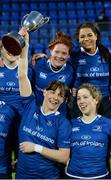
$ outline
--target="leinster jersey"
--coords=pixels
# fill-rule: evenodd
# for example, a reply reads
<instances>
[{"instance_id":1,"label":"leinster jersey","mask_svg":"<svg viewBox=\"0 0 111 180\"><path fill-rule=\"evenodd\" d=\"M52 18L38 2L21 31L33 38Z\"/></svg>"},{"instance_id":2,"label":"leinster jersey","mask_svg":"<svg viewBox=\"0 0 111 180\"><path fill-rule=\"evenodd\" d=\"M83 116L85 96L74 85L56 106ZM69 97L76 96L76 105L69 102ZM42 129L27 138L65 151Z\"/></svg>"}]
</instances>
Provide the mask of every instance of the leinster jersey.
<instances>
[{"instance_id":1,"label":"leinster jersey","mask_svg":"<svg viewBox=\"0 0 111 180\"><path fill-rule=\"evenodd\" d=\"M12 122L13 119L15 115L15 112L13 108L10 107L12 106L8 106L2 101L0 101L0 173L5 174L9 173L8 172L8 169L7 169L9 165L9 156L8 152L9 154L7 147L7 143L8 145L7 139L9 132Z\"/></svg>"},{"instance_id":2,"label":"leinster jersey","mask_svg":"<svg viewBox=\"0 0 111 180\"><path fill-rule=\"evenodd\" d=\"M109 66L108 62L107 62L103 59L102 58L99 53L98 48L95 54L89 54L87 53L83 50L79 51L79 53L77 55L76 60L72 63L75 65L76 69L76 75L75 88L77 88L83 83L90 83L96 85L101 91L104 98L104 96L108 96L110 95L109 88Z\"/></svg>"},{"instance_id":3,"label":"leinster jersey","mask_svg":"<svg viewBox=\"0 0 111 180\"><path fill-rule=\"evenodd\" d=\"M37 100L37 104L40 105L42 104L43 100L43 90L47 87L50 82L54 80L58 80L64 83L69 87L71 87L73 78L73 70L72 66L68 63L64 65L61 69L56 71L52 69L51 65L50 60L46 60L44 57L43 59L41 59L36 62L35 68L35 72L36 76L35 74L36 79L35 86L35 92Z\"/></svg>"},{"instance_id":4,"label":"leinster jersey","mask_svg":"<svg viewBox=\"0 0 111 180\"><path fill-rule=\"evenodd\" d=\"M70 122L59 113L58 111L53 113L44 114L41 108L37 107L34 100L32 96L23 99L24 107L24 114L23 114L21 123L19 131L19 143L26 141L33 142L33 143L38 144L51 149L66 148L70 148L70 144L71 128ZM20 151L19 152L18 162L17 169L17 173L16 178L19 179L58 179L59 177L59 169L56 162L52 160L48 159L36 152L30 153L24 153Z\"/></svg>"},{"instance_id":5,"label":"leinster jersey","mask_svg":"<svg viewBox=\"0 0 111 180\"><path fill-rule=\"evenodd\" d=\"M4 65L4 67L0 67L0 100L1 100L7 103L12 105L18 109L20 108L21 104L21 97L19 91L18 73L18 66L16 66L12 68L8 67L9 66ZM29 79L32 80L31 77L32 79L32 70L33 69L29 68Z\"/></svg>"},{"instance_id":6,"label":"leinster jersey","mask_svg":"<svg viewBox=\"0 0 111 180\"><path fill-rule=\"evenodd\" d=\"M97 115L91 122L87 122L85 121L81 118L80 117L72 121L72 127L71 146L71 158L67 168L66 169L66 174L71 177L78 178L88 179L101 178L107 175L108 173L106 162L107 155L108 151L108 137L111 136L111 119L108 119L99 115Z\"/></svg>"}]
</instances>

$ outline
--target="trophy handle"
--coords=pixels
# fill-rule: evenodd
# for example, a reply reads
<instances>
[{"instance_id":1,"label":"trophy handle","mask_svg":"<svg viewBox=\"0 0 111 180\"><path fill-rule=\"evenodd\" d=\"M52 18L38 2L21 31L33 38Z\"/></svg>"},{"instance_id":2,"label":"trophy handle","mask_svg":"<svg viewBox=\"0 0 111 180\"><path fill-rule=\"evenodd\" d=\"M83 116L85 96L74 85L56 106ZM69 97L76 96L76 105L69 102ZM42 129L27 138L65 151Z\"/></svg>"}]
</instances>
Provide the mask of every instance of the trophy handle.
<instances>
[{"instance_id":1,"label":"trophy handle","mask_svg":"<svg viewBox=\"0 0 111 180\"><path fill-rule=\"evenodd\" d=\"M44 19L43 17L39 23L40 24L34 27L36 28L32 31L36 31L42 26L48 22L50 18L49 17L45 17ZM37 26L38 26L38 27L37 28Z\"/></svg>"},{"instance_id":2,"label":"trophy handle","mask_svg":"<svg viewBox=\"0 0 111 180\"><path fill-rule=\"evenodd\" d=\"M39 25L35 25L35 27L33 29L34 33L36 31L42 26L48 22L50 18L49 17L45 17L44 19L43 17L39 23ZM37 28L37 26L38 26L38 27Z\"/></svg>"},{"instance_id":3,"label":"trophy handle","mask_svg":"<svg viewBox=\"0 0 111 180\"><path fill-rule=\"evenodd\" d=\"M50 18L49 17L45 17L44 20L44 24L46 24L48 22Z\"/></svg>"},{"instance_id":4,"label":"trophy handle","mask_svg":"<svg viewBox=\"0 0 111 180\"><path fill-rule=\"evenodd\" d=\"M23 23L29 14L27 14L24 16L23 17L21 21L21 26L23 26Z\"/></svg>"}]
</instances>

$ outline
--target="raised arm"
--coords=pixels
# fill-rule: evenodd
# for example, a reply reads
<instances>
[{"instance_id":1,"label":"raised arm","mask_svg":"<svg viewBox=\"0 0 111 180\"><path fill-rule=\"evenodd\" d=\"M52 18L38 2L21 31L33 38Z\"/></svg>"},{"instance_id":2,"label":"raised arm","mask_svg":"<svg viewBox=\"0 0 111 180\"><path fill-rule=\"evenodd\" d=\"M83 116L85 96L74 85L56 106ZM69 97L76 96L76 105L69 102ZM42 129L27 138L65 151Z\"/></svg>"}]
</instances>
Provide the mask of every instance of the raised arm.
<instances>
[{"instance_id":1,"label":"raised arm","mask_svg":"<svg viewBox=\"0 0 111 180\"><path fill-rule=\"evenodd\" d=\"M22 50L22 51L19 62L18 67L18 71L19 85L20 95L26 97L31 95L32 91L31 84L28 77L28 56L29 40L29 35L26 29L24 28L22 28L19 32L19 34L23 36L25 40L25 46Z\"/></svg>"}]
</instances>

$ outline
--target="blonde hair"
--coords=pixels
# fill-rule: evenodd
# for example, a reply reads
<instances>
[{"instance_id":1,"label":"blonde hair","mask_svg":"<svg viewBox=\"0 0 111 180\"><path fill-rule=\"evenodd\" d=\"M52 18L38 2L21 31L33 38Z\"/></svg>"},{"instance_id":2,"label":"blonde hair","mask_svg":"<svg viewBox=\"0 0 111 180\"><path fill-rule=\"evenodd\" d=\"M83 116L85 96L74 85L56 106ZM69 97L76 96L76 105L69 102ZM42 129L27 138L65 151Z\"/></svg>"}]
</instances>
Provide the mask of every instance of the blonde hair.
<instances>
[{"instance_id":1,"label":"blonde hair","mask_svg":"<svg viewBox=\"0 0 111 180\"><path fill-rule=\"evenodd\" d=\"M100 90L98 89L100 88L98 88L92 84L88 83L84 83L77 89L77 93L78 95L78 91L81 89L87 89L90 93L93 98L98 100L97 109L99 108L102 98L102 95Z\"/></svg>"}]
</instances>

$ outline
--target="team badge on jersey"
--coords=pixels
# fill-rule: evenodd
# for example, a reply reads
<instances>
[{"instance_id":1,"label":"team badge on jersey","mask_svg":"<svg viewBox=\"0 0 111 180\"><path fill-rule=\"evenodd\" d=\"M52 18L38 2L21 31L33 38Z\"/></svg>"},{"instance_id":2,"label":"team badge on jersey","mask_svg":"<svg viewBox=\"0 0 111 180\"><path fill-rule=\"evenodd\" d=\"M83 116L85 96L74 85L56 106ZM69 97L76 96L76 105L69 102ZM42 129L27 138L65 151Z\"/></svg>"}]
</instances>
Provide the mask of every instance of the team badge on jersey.
<instances>
[{"instance_id":1,"label":"team badge on jersey","mask_svg":"<svg viewBox=\"0 0 111 180\"><path fill-rule=\"evenodd\" d=\"M62 82L65 82L66 80L66 76L62 75L58 77L58 80Z\"/></svg>"},{"instance_id":2,"label":"team badge on jersey","mask_svg":"<svg viewBox=\"0 0 111 180\"><path fill-rule=\"evenodd\" d=\"M93 127L92 130L98 132L102 132L102 126L98 125L97 125Z\"/></svg>"},{"instance_id":3,"label":"team badge on jersey","mask_svg":"<svg viewBox=\"0 0 111 180\"><path fill-rule=\"evenodd\" d=\"M86 59L80 59L79 62L80 65L85 65L86 63Z\"/></svg>"}]
</instances>

